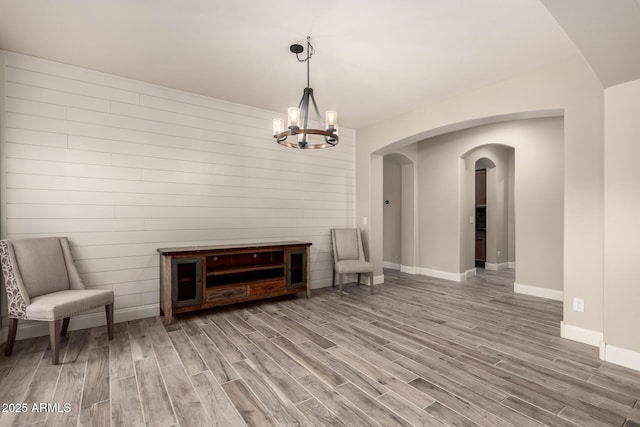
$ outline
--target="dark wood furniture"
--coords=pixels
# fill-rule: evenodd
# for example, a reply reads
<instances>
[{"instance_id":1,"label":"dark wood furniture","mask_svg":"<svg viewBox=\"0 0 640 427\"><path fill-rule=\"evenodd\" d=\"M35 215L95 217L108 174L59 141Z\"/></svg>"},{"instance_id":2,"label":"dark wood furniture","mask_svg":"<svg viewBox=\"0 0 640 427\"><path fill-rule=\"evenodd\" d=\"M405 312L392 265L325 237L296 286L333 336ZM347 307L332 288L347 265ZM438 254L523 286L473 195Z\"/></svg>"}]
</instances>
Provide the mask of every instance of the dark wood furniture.
<instances>
[{"instance_id":1,"label":"dark wood furniture","mask_svg":"<svg viewBox=\"0 0 640 427\"><path fill-rule=\"evenodd\" d=\"M223 305L296 293L304 291L310 299L310 242L289 241L287 242L166 248L159 248L161 293L160 304L165 324L171 324L173 314L181 313Z\"/></svg>"}]
</instances>

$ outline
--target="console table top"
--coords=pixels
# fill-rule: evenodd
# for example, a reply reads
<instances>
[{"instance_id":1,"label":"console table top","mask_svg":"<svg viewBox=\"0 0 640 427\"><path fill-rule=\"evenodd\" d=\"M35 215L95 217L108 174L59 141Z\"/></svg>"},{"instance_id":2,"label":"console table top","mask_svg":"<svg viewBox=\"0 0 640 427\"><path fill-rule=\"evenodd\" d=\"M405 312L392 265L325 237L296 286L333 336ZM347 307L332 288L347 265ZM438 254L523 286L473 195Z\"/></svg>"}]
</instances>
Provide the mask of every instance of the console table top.
<instances>
[{"instance_id":1,"label":"console table top","mask_svg":"<svg viewBox=\"0 0 640 427\"><path fill-rule=\"evenodd\" d=\"M159 248L156 250L162 255L168 255L184 253L203 252L216 250L235 249L259 249L271 247L294 246L311 246L313 243L301 241L284 241L282 242L271 242L249 243L228 244L218 245L188 246L183 247Z\"/></svg>"}]
</instances>

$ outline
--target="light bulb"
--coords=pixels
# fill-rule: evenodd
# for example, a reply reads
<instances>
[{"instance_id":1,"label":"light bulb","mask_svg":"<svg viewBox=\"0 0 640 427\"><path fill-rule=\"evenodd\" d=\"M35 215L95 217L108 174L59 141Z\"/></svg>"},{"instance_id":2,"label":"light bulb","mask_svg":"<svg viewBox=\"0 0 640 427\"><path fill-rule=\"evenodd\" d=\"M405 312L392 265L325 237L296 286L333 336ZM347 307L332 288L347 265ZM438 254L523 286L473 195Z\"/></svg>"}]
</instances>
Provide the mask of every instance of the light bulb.
<instances>
[{"instance_id":1,"label":"light bulb","mask_svg":"<svg viewBox=\"0 0 640 427\"><path fill-rule=\"evenodd\" d=\"M274 118L273 121L273 135L275 136L283 132L284 128L284 123L283 119L279 118Z\"/></svg>"},{"instance_id":2,"label":"light bulb","mask_svg":"<svg viewBox=\"0 0 640 427\"><path fill-rule=\"evenodd\" d=\"M337 127L337 112L335 111L327 111L325 115L326 125L327 129L329 130L336 129Z\"/></svg>"},{"instance_id":3,"label":"light bulb","mask_svg":"<svg viewBox=\"0 0 640 427\"><path fill-rule=\"evenodd\" d=\"M290 107L288 110L288 127L290 128L299 126L299 121L300 113L299 108L295 107Z\"/></svg>"}]
</instances>

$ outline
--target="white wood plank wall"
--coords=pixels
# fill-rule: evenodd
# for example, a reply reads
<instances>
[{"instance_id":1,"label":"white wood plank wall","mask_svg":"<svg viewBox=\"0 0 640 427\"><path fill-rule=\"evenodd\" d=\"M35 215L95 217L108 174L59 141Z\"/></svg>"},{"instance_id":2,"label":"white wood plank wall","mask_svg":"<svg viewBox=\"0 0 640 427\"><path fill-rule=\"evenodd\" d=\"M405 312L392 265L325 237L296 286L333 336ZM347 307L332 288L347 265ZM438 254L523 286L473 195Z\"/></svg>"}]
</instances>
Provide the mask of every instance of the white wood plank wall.
<instances>
[{"instance_id":1,"label":"white wood plank wall","mask_svg":"<svg viewBox=\"0 0 640 427\"><path fill-rule=\"evenodd\" d=\"M2 111L1 232L3 239L61 235L68 236L87 286L114 289L117 322L159 313L159 274L157 248L170 246L292 240L312 241L312 287L331 285L329 228L354 225L354 130L340 128L340 144L333 149L301 151L278 146L271 136L271 120L276 113L1 50L2 60ZM7 316L4 291L2 313Z\"/></svg>"}]
</instances>

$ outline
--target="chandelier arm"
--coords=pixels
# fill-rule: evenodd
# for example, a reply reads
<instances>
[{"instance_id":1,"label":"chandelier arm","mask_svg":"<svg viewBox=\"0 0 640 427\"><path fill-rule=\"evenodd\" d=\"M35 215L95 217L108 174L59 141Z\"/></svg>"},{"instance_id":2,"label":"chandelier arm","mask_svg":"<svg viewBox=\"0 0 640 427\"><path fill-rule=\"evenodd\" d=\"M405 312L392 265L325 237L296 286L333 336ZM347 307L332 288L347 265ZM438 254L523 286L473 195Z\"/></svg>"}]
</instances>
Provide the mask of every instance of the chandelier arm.
<instances>
[{"instance_id":1,"label":"chandelier arm","mask_svg":"<svg viewBox=\"0 0 640 427\"><path fill-rule=\"evenodd\" d=\"M300 114L299 120L299 124L302 123L307 114L306 112L308 107L307 107L305 102L308 98L307 94L306 89L305 89L299 103L298 107ZM302 128L306 128L306 124L307 123L303 124ZM297 127L300 128L300 126Z\"/></svg>"},{"instance_id":2,"label":"chandelier arm","mask_svg":"<svg viewBox=\"0 0 640 427\"><path fill-rule=\"evenodd\" d=\"M308 126L309 106L309 97L313 98L313 94L312 90L306 89L305 90L303 96L303 104L301 108L301 117L303 125L302 128L307 130Z\"/></svg>"},{"instance_id":3,"label":"chandelier arm","mask_svg":"<svg viewBox=\"0 0 640 427\"><path fill-rule=\"evenodd\" d=\"M308 88L304 90L304 96L303 94L304 100L303 107L301 111L302 119L302 129L309 129L308 121L309 119L309 100L310 96L313 100L313 90ZM305 133L303 133L301 144L306 145L308 140L306 131Z\"/></svg>"},{"instance_id":4,"label":"chandelier arm","mask_svg":"<svg viewBox=\"0 0 640 427\"><path fill-rule=\"evenodd\" d=\"M311 89L310 96L316 115L317 119L320 124L322 128L325 128L324 124L321 118L318 107L317 106L315 98L312 90Z\"/></svg>"}]
</instances>

